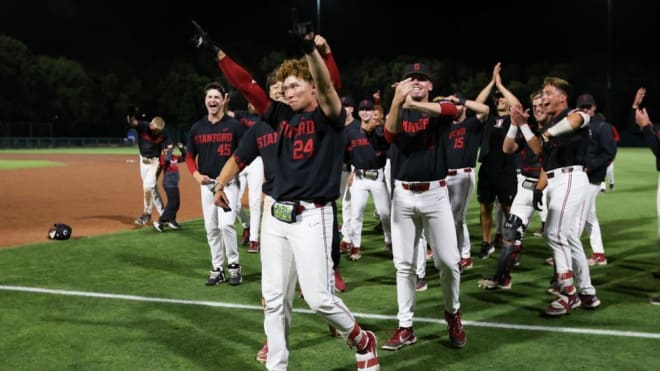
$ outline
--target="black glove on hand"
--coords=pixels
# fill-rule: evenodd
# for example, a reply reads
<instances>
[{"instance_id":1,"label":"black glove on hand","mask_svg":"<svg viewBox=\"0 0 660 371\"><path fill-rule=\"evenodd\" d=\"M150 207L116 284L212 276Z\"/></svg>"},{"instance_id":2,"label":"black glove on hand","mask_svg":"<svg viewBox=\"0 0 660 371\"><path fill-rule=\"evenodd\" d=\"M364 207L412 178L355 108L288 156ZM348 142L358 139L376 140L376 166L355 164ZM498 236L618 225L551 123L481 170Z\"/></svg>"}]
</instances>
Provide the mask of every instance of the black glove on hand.
<instances>
[{"instance_id":1,"label":"black glove on hand","mask_svg":"<svg viewBox=\"0 0 660 371\"><path fill-rule=\"evenodd\" d=\"M533 205L535 210L540 211L542 210L543 202L543 191L541 190L536 189L534 190L533 199Z\"/></svg>"},{"instance_id":2,"label":"black glove on hand","mask_svg":"<svg viewBox=\"0 0 660 371\"><path fill-rule=\"evenodd\" d=\"M313 27L311 22L297 22L296 13L295 7L292 11L292 28L289 32L289 34L294 40L298 45L304 54L311 54L314 50L316 46L314 40L314 32ZM304 38L311 33L311 39Z\"/></svg>"},{"instance_id":3,"label":"black glove on hand","mask_svg":"<svg viewBox=\"0 0 660 371\"><path fill-rule=\"evenodd\" d=\"M197 32L191 39L191 41L195 47L200 48L204 48L208 49L216 55L217 55L221 48L215 44L211 37L204 31L198 23L193 20L192 22Z\"/></svg>"}]
</instances>

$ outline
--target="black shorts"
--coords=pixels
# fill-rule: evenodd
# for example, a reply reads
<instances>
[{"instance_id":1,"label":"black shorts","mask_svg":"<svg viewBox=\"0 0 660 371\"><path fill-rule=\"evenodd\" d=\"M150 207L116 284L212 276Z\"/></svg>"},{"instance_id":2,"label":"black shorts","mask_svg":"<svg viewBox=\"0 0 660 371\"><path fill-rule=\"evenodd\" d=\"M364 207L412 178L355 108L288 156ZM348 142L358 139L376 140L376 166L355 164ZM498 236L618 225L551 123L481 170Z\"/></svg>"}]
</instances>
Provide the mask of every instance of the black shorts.
<instances>
[{"instance_id":1,"label":"black shorts","mask_svg":"<svg viewBox=\"0 0 660 371\"><path fill-rule=\"evenodd\" d=\"M480 166L478 175L477 190L477 198L480 203L492 203L497 199L501 205L510 206L517 192L517 174L515 169L497 169L496 171Z\"/></svg>"}]
</instances>

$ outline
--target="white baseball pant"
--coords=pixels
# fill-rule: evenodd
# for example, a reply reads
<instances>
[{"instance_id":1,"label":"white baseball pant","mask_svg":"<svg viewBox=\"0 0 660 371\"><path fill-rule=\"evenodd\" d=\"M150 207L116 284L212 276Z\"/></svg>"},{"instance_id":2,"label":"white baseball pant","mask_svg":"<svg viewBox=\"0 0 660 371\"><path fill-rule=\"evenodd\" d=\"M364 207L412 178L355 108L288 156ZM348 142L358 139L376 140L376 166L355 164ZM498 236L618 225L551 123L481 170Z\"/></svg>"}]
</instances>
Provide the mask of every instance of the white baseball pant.
<instances>
[{"instance_id":1,"label":"white baseball pant","mask_svg":"<svg viewBox=\"0 0 660 371\"><path fill-rule=\"evenodd\" d=\"M239 190L239 216L244 228L250 228L250 241L259 241L259 234L261 214L262 198L262 187L264 180L264 171L262 158L258 156L246 167L238 174L240 187ZM246 216L240 201L246 189L246 185L249 190L249 209L250 211L249 220Z\"/></svg>"},{"instance_id":2,"label":"white baseball pant","mask_svg":"<svg viewBox=\"0 0 660 371\"><path fill-rule=\"evenodd\" d=\"M368 202L369 194L372 195L374 204L379 217L382 223L385 243L391 243L390 224L390 199L387 190L382 169L379 169L376 179L370 179L362 175L355 174L353 182L350 188L350 214L351 212L350 232L351 242L353 247L361 247L362 232L364 219L364 212Z\"/></svg>"},{"instance_id":3,"label":"white baseball pant","mask_svg":"<svg viewBox=\"0 0 660 371\"><path fill-rule=\"evenodd\" d=\"M555 265L557 273L561 274L572 271L578 287L583 294L596 294L591 282L588 264L580 238L580 215L588 183L588 179L581 166L569 166L548 171L548 184L545 190L548 204L548 212L544 234L549 245L553 252ZM574 284L573 278L563 279L560 275L559 283L561 288Z\"/></svg>"},{"instance_id":4,"label":"white baseball pant","mask_svg":"<svg viewBox=\"0 0 660 371\"><path fill-rule=\"evenodd\" d=\"M160 160L158 157L154 158L149 158L140 156L140 172L142 181L143 195L144 213L151 215L153 207L155 207L159 215L162 215L164 208L163 202L158 190L157 179L157 174L160 164Z\"/></svg>"},{"instance_id":5,"label":"white baseball pant","mask_svg":"<svg viewBox=\"0 0 660 371\"><path fill-rule=\"evenodd\" d=\"M600 193L600 184L593 184L589 183L586 188L586 192L582 210L581 209L580 224L580 237L585 230L589 235L590 244L593 253L604 253L604 249L600 227L596 212L596 201L597 197Z\"/></svg>"},{"instance_id":6,"label":"white baseball pant","mask_svg":"<svg viewBox=\"0 0 660 371\"><path fill-rule=\"evenodd\" d=\"M239 263L239 256L236 230L234 224L236 217L236 211L239 206L238 195L238 186L235 181L224 187L224 192L227 197L231 211L226 212L221 208L214 204L214 195L207 185L200 185L201 195L201 201L205 228L211 255L211 261L213 269L224 268L225 256L228 264Z\"/></svg>"},{"instance_id":7,"label":"white baseball pant","mask_svg":"<svg viewBox=\"0 0 660 371\"><path fill-rule=\"evenodd\" d=\"M457 238L458 247L462 258L471 258L471 244L466 219L470 201L476 185L474 169L470 168L459 169L451 170L449 172L455 172L455 175L449 175L446 179L454 221ZM468 171L465 169L471 169Z\"/></svg>"},{"instance_id":8,"label":"white baseball pant","mask_svg":"<svg viewBox=\"0 0 660 371\"><path fill-rule=\"evenodd\" d=\"M334 295L334 285L333 262L331 257L332 241L333 215L331 203L318 207L312 203L300 202L306 208L298 215L294 223L286 223L275 218L269 213L273 200L267 196L264 205L266 211L262 220L261 250L262 272L262 295L265 301L265 315L264 326L267 338L269 352L266 367L270 370L286 370L288 363L288 336L290 332L293 304L297 277L304 299L312 310L323 317L346 338L355 325L356 320L340 298Z\"/></svg>"},{"instance_id":9,"label":"white baseball pant","mask_svg":"<svg viewBox=\"0 0 660 371\"><path fill-rule=\"evenodd\" d=\"M443 292L444 307L447 312L454 313L460 309L459 295L460 291L460 271L459 267L460 255L458 251L452 211L446 186L441 186L446 182L437 180L429 182L432 186L426 191L420 192L403 189L410 184L395 179L392 203L392 231L393 259L396 270L398 311L399 327L411 327L413 323L414 310L416 302L416 274L417 262L420 252L418 244L422 230L426 230L433 253L434 264L439 271L441 285Z\"/></svg>"},{"instance_id":10,"label":"white baseball pant","mask_svg":"<svg viewBox=\"0 0 660 371\"><path fill-rule=\"evenodd\" d=\"M351 215L351 199L350 188L348 185L348 178L351 172L342 170L341 178L342 200L342 226L341 231L342 237L342 241L347 242L351 241L352 224Z\"/></svg>"}]
</instances>

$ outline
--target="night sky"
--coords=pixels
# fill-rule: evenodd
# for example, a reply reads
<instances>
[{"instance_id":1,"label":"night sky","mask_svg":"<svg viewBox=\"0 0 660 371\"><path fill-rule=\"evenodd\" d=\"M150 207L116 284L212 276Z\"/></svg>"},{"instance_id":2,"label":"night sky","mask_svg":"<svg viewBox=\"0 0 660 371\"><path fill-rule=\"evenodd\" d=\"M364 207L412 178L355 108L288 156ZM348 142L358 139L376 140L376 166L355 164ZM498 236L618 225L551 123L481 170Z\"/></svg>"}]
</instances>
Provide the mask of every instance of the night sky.
<instances>
[{"instance_id":1,"label":"night sky","mask_svg":"<svg viewBox=\"0 0 660 371\"><path fill-rule=\"evenodd\" d=\"M649 55L657 45L658 27L653 26L658 16L658 2L634 0L472 1L396 1L409 6L383 6L384 1L321 0L321 33L328 38L338 61L348 60L354 56L382 56L414 55L422 57L457 58L471 64L490 68L495 62L522 63L544 60L569 62L580 55L608 55L608 35L611 30L612 59L653 63ZM299 18L317 22L316 0L262 1L241 0L189 1L168 5L163 1L128 2L114 1L51 0L47 1L13 1L4 3L0 12L0 31L25 43L36 53L87 61L131 55L164 58L172 54L191 53L189 39L193 32L190 20L195 18L230 54L240 52L230 47L286 49L290 44L286 34L290 23L290 7L298 8ZM612 23L608 27L608 4L611 4Z\"/></svg>"}]
</instances>

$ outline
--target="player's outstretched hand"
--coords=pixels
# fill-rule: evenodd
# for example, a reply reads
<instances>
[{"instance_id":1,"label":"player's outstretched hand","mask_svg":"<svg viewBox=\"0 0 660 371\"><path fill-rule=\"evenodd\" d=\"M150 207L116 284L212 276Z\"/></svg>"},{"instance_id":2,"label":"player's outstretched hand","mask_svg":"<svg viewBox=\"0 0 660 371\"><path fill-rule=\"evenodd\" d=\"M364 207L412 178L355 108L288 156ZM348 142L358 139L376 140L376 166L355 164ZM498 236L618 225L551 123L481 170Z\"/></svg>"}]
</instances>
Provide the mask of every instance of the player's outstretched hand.
<instances>
[{"instance_id":1,"label":"player's outstretched hand","mask_svg":"<svg viewBox=\"0 0 660 371\"><path fill-rule=\"evenodd\" d=\"M210 36L205 32L197 22L193 20L192 23L196 30L196 32L191 39L191 41L195 47L200 48L205 48L217 55L221 48L217 46Z\"/></svg>"},{"instance_id":2,"label":"player's outstretched hand","mask_svg":"<svg viewBox=\"0 0 660 371\"><path fill-rule=\"evenodd\" d=\"M292 10L292 27L289 31L289 34L294 40L304 54L311 54L316 47L315 40L315 35L311 21L299 22L297 20L296 14L296 10L294 7Z\"/></svg>"}]
</instances>

